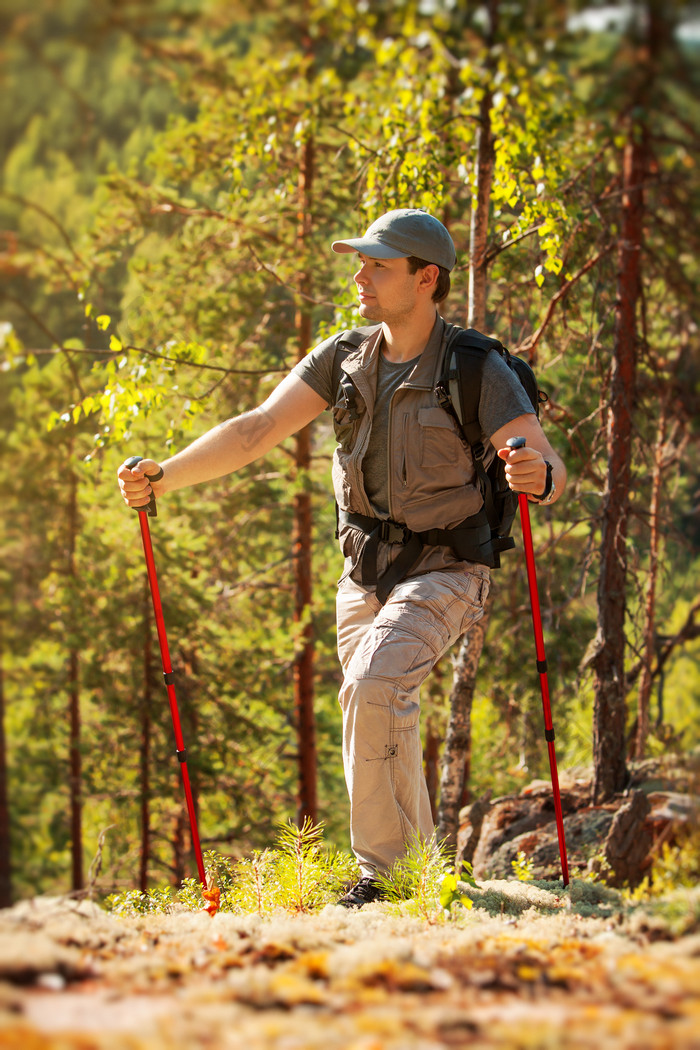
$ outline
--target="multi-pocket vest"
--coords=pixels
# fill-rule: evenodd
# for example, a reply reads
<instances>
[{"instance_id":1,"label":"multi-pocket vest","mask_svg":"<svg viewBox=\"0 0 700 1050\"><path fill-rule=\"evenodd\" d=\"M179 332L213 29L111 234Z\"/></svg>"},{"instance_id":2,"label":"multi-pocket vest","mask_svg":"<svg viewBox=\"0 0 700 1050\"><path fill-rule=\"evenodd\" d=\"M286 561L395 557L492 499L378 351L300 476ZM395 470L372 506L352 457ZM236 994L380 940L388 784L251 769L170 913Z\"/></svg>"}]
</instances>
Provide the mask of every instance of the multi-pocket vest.
<instances>
[{"instance_id":1,"label":"multi-pocket vest","mask_svg":"<svg viewBox=\"0 0 700 1050\"><path fill-rule=\"evenodd\" d=\"M337 445L333 462L333 481L341 530L345 524L365 534L361 555L361 582L377 586L377 597L384 602L396 582L408 574L426 545L450 547L459 559L494 565L490 529L485 516L472 456L466 454L448 414L436 403L434 391L440 376L446 344L456 327L445 323L442 343L437 351L425 350L409 375L393 395L390 403L387 453L389 521L377 519L363 486L362 461L369 441L375 397L381 326L362 331L363 340L358 347L356 333L342 333L337 341L334 387L337 392L333 413ZM400 545L403 549L380 580L376 578L376 554L379 540Z\"/></svg>"}]
</instances>

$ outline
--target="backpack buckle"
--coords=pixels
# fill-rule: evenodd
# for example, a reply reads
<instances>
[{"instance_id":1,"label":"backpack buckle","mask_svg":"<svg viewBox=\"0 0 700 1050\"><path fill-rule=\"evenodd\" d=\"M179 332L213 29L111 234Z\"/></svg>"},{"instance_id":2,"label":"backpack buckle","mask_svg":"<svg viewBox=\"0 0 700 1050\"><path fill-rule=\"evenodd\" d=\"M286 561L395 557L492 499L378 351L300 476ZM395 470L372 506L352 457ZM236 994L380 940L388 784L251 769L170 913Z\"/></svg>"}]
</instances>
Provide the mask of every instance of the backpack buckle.
<instances>
[{"instance_id":1,"label":"backpack buckle","mask_svg":"<svg viewBox=\"0 0 700 1050\"><path fill-rule=\"evenodd\" d=\"M389 520L382 520L378 532L380 540L388 543L406 545L410 540L412 533L407 527Z\"/></svg>"},{"instance_id":2,"label":"backpack buckle","mask_svg":"<svg viewBox=\"0 0 700 1050\"><path fill-rule=\"evenodd\" d=\"M440 379L434 388L433 392L438 404L449 412L452 408L451 398L450 397L449 392L444 382Z\"/></svg>"}]
</instances>

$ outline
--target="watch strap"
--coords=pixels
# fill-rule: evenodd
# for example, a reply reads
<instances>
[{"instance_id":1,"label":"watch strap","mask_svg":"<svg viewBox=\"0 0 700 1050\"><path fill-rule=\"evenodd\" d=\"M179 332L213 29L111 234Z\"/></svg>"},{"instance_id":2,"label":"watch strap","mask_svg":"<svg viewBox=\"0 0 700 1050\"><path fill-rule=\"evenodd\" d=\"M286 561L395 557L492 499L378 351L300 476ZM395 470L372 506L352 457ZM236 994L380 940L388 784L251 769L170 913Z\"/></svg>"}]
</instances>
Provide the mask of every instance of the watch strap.
<instances>
[{"instance_id":1,"label":"watch strap","mask_svg":"<svg viewBox=\"0 0 700 1050\"><path fill-rule=\"evenodd\" d=\"M552 496L554 491L553 472L552 464L548 461L545 461L547 471L546 476L545 487L542 493L533 497L540 502L548 501L548 497Z\"/></svg>"}]
</instances>

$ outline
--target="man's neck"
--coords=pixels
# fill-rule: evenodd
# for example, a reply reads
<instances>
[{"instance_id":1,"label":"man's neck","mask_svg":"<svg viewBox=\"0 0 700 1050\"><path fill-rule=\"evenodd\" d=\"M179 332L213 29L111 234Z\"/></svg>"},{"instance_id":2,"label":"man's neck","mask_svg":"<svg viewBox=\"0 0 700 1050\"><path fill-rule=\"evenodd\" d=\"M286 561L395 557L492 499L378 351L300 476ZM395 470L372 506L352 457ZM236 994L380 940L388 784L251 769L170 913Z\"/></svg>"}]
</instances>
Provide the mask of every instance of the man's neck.
<instances>
[{"instance_id":1,"label":"man's neck","mask_svg":"<svg viewBox=\"0 0 700 1050\"><path fill-rule=\"evenodd\" d=\"M412 318L411 323L398 325L383 322L383 352L387 360L395 363L412 360L421 354L428 342L437 318L437 310L434 310L420 318Z\"/></svg>"}]
</instances>

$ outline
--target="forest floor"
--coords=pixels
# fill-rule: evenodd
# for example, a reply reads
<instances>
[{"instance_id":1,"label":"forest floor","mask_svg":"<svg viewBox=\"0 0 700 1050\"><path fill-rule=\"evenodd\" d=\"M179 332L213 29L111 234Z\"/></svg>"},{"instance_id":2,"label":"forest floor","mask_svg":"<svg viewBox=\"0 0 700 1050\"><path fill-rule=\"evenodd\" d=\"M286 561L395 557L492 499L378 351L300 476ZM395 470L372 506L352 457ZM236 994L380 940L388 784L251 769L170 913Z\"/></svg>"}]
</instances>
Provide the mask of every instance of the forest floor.
<instances>
[{"instance_id":1,"label":"forest floor","mask_svg":"<svg viewBox=\"0 0 700 1050\"><path fill-rule=\"evenodd\" d=\"M21 1050L325 1050L431 1050L444 1047L503 1048L510 1050L700 1050L700 890L675 891L665 898L636 904L593 881L573 879L566 892L555 884L504 880L484 882L469 891L474 905L447 918L437 908L418 915L414 904L375 903L353 913L332 905L315 914L259 916L183 911L121 918L85 900L37 898L0 912L0 1047Z\"/></svg>"}]
</instances>

